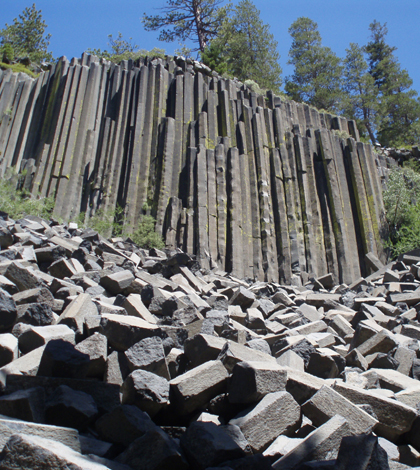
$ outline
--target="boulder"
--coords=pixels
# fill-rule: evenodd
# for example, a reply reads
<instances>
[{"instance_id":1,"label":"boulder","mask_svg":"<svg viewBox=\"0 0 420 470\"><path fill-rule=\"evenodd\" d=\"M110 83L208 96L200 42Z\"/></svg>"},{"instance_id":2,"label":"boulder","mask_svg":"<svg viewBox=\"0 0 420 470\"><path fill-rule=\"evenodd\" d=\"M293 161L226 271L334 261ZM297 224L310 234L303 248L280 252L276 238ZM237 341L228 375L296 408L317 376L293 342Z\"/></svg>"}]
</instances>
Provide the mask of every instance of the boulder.
<instances>
[{"instance_id":1,"label":"boulder","mask_svg":"<svg viewBox=\"0 0 420 470\"><path fill-rule=\"evenodd\" d=\"M188 414L206 405L210 400L220 393L224 392L226 388L226 381L228 374L220 360L213 360L196 367L170 381L171 399L171 403L174 407L176 413L181 414Z\"/></svg>"},{"instance_id":2,"label":"boulder","mask_svg":"<svg viewBox=\"0 0 420 470\"><path fill-rule=\"evenodd\" d=\"M268 362L239 362L234 367L228 385L228 394L230 403L253 403L258 401L269 393L285 390L287 379L287 371L279 365Z\"/></svg>"},{"instance_id":3,"label":"boulder","mask_svg":"<svg viewBox=\"0 0 420 470\"><path fill-rule=\"evenodd\" d=\"M57 469L63 469L70 468L76 470L107 470L108 467L96 462L89 457L79 453L61 443L52 440L37 436L32 436L21 434L15 434L10 437L3 449L0 465L0 470L21 469L38 469L42 468Z\"/></svg>"},{"instance_id":4,"label":"boulder","mask_svg":"<svg viewBox=\"0 0 420 470\"><path fill-rule=\"evenodd\" d=\"M267 394L255 407L246 410L230 421L230 424L238 425L248 442L254 452L258 453L263 451L281 434L290 435L299 428L301 417L300 407L298 404L288 392L282 391Z\"/></svg>"},{"instance_id":5,"label":"boulder","mask_svg":"<svg viewBox=\"0 0 420 470\"><path fill-rule=\"evenodd\" d=\"M134 405L146 412L153 418L157 413L169 405L169 382L164 378L148 371L139 369L128 375L121 388L123 404Z\"/></svg>"},{"instance_id":6,"label":"boulder","mask_svg":"<svg viewBox=\"0 0 420 470\"><path fill-rule=\"evenodd\" d=\"M193 468L200 470L204 470L210 467L218 465L228 460L239 458L245 456L244 452L234 440L222 428L211 422L198 422L196 421L189 426L186 432L181 439L181 445L189 462Z\"/></svg>"}]
</instances>

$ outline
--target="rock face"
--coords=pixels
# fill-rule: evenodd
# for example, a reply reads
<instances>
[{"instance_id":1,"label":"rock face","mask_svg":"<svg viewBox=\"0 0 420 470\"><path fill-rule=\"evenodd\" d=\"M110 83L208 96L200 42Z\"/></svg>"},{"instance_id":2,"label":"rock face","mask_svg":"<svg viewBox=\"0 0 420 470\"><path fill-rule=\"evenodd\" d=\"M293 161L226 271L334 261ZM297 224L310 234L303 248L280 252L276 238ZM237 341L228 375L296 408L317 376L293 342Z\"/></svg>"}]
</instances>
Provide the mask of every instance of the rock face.
<instances>
[{"instance_id":1,"label":"rock face","mask_svg":"<svg viewBox=\"0 0 420 470\"><path fill-rule=\"evenodd\" d=\"M14 237L0 253L0 322L3 328L0 337L0 469L78 468L82 469L147 470L265 469L348 468L406 468L418 466L420 451L420 394L419 367L420 256L412 252L350 284L333 285L330 272L299 287L271 282L241 280L216 268L212 270L201 268L195 256L176 250L142 250L127 239L106 240L91 230L81 230L31 216L15 222L3 214L1 222ZM50 312L35 326L27 321L46 304ZM50 269L51 264L78 267L75 273ZM379 265L371 255L371 267Z\"/></svg>"},{"instance_id":2,"label":"rock face","mask_svg":"<svg viewBox=\"0 0 420 470\"><path fill-rule=\"evenodd\" d=\"M26 173L23 184L31 192L56 197L55 217L74 221L82 211L88 219L101 209L106 213L119 205L125 208L124 225L133 229L138 225L145 203L157 221L156 230L163 235L168 248L196 254L203 268L217 267L238 277L285 283L296 282L300 275L329 276L319 281L323 287L342 282L349 283L369 273L364 256L371 252L376 260L382 257L381 237L383 205L375 158L371 146L360 142L354 121L319 112L304 104L281 100L269 92L266 97L257 95L238 81L225 79L196 62L179 57L163 59L142 59L138 62L124 61L118 66L86 54L80 59L61 59L35 80L23 75L13 75L10 70L0 72L0 178L10 166ZM116 295L131 281L129 272L102 277L101 286ZM51 267L51 276L62 278L78 272L74 264L57 260ZM11 235L8 231L0 240L3 248L11 244ZM62 243L61 248L72 251L73 247Z\"/></svg>"}]
</instances>

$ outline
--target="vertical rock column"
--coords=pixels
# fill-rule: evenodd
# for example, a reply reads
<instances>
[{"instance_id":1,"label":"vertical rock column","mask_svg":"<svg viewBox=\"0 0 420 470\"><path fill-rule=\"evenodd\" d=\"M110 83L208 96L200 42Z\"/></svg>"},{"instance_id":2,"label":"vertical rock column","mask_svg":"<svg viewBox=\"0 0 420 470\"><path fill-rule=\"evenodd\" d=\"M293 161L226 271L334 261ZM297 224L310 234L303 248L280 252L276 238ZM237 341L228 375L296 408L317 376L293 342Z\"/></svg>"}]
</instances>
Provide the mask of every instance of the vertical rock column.
<instances>
[{"instance_id":1,"label":"vertical rock column","mask_svg":"<svg viewBox=\"0 0 420 470\"><path fill-rule=\"evenodd\" d=\"M251 197L250 192L249 161L248 156L244 153L244 149L242 148L242 152L239 157L239 171L241 190L241 199L242 217L241 228L243 252L243 264L244 276L252 278L254 276L252 263L253 245L252 228ZM238 122L238 134L242 136L244 135L244 122Z\"/></svg>"},{"instance_id":2,"label":"vertical rock column","mask_svg":"<svg viewBox=\"0 0 420 470\"><path fill-rule=\"evenodd\" d=\"M217 145L215 150L216 170L216 189L217 211L217 233L218 255L217 261L223 270L225 268L226 258L227 219L227 202L226 179L226 171L225 150L223 144Z\"/></svg>"},{"instance_id":3,"label":"vertical rock column","mask_svg":"<svg viewBox=\"0 0 420 470\"><path fill-rule=\"evenodd\" d=\"M148 67L147 78L145 93L146 93L144 114L137 117L144 120L143 124L140 124L139 135L139 139L138 143L140 164L139 165L139 174L137 182L138 186L135 206L134 223L137 224L139 214L145 204L148 203L148 187L150 170L151 150L151 146L154 122L154 108L155 104L154 100L156 81L156 68L153 64L149 63ZM142 78L146 78L145 71Z\"/></svg>"},{"instance_id":4,"label":"vertical rock column","mask_svg":"<svg viewBox=\"0 0 420 470\"><path fill-rule=\"evenodd\" d=\"M1 117L0 130L0 177L4 176L6 169L10 168L13 155L9 155L13 152L12 146L17 139L16 130L19 127L14 125L17 114L19 114L19 102L21 101L22 93L25 87L25 81L14 80L13 86L11 81L10 85L5 87L3 94L5 98L3 102L3 116ZM23 99L20 107L22 110Z\"/></svg>"},{"instance_id":5,"label":"vertical rock column","mask_svg":"<svg viewBox=\"0 0 420 470\"><path fill-rule=\"evenodd\" d=\"M311 245L314 247L314 252L311 256L312 272L320 274L328 272L325 248L324 232L319 194L317 192L315 167L316 141L313 129L307 131L307 137L303 139L303 144L306 163L306 176L308 188L308 192L305 198L306 207L310 207L311 218L307 221L311 224L311 230L313 238Z\"/></svg>"},{"instance_id":6,"label":"vertical rock column","mask_svg":"<svg viewBox=\"0 0 420 470\"><path fill-rule=\"evenodd\" d=\"M216 173L216 167L215 150L211 149L206 149L207 165L207 180L208 202L208 226L209 248L209 253L212 260L217 264L218 254L218 243L217 236L218 238L217 225L217 196Z\"/></svg>"},{"instance_id":7,"label":"vertical rock column","mask_svg":"<svg viewBox=\"0 0 420 470\"><path fill-rule=\"evenodd\" d=\"M169 118L163 118L162 127L162 138L163 140L159 154L159 163L157 169L156 187L155 191L157 204L156 217L156 231L162 235L162 232L165 214L171 195L171 191L173 164L173 159L175 136L175 119L167 117Z\"/></svg>"},{"instance_id":8,"label":"vertical rock column","mask_svg":"<svg viewBox=\"0 0 420 470\"><path fill-rule=\"evenodd\" d=\"M185 158L184 154L186 142L183 139L183 126L184 104L183 96L184 82L184 77L181 75L176 75L174 80L175 82L175 127L173 163L171 190L171 194L176 195L180 193L179 185L184 183L184 181L180 181L181 174L183 167L185 164Z\"/></svg>"},{"instance_id":9,"label":"vertical rock column","mask_svg":"<svg viewBox=\"0 0 420 470\"><path fill-rule=\"evenodd\" d=\"M88 128L83 153L83 174L81 173L78 181L79 187L78 199L73 208L74 214L79 210L85 212L85 216L89 217L91 207L90 203L93 189L92 183L96 175L96 161L97 155L101 142L105 95L108 79L109 62L103 60L100 64L96 61L90 59L97 59L93 56L88 56L90 65L89 90L87 89L88 99L92 104L92 108L87 121Z\"/></svg>"},{"instance_id":10,"label":"vertical rock column","mask_svg":"<svg viewBox=\"0 0 420 470\"><path fill-rule=\"evenodd\" d=\"M196 197L196 218L197 224L196 228L198 233L198 240L196 253L201 265L204 269L209 269L209 254L208 231L208 202L207 179L207 153L204 145L199 145L197 155L197 160L195 177L196 189L195 187Z\"/></svg>"},{"instance_id":11,"label":"vertical rock column","mask_svg":"<svg viewBox=\"0 0 420 470\"><path fill-rule=\"evenodd\" d=\"M135 117L134 132L132 144L132 151L127 185L125 214L126 218L125 222L129 228L135 229L138 223L144 201L144 194L141 193L141 188L144 188L143 174L144 164L142 160L143 155L142 148L144 144L144 135L146 123L146 109L147 99L149 70L147 66L142 65L137 76L137 101L135 104Z\"/></svg>"},{"instance_id":12,"label":"vertical rock column","mask_svg":"<svg viewBox=\"0 0 420 470\"><path fill-rule=\"evenodd\" d=\"M85 90L80 90L84 95L82 99L80 115L75 142L70 158L66 166L69 168L69 177L59 183L56 195L56 205L61 203L61 207L57 206L57 209L65 220L75 219L79 213L84 185L87 180L87 166L93 158L92 154L94 146L95 133L94 135L95 120L97 112L99 89L102 68L98 64L93 62L89 68Z\"/></svg>"},{"instance_id":13,"label":"vertical rock column","mask_svg":"<svg viewBox=\"0 0 420 470\"><path fill-rule=\"evenodd\" d=\"M360 229L361 231L360 236L364 251L364 254L371 252L376 253L377 251L375 235L373 229L372 220L362 172L356 146L356 142L352 139L348 139L346 149L346 153L349 164L352 181L353 189Z\"/></svg>"},{"instance_id":14,"label":"vertical rock column","mask_svg":"<svg viewBox=\"0 0 420 470\"><path fill-rule=\"evenodd\" d=\"M261 243L262 249L263 267L266 281L278 280L278 276L277 253L275 243L275 239L272 210L271 205L271 196L269 174L269 159L268 144L264 145L264 140L266 140L265 132L264 118L261 107L260 112L253 115L252 123L254 138L254 145L258 179L258 187L260 206Z\"/></svg>"},{"instance_id":15,"label":"vertical rock column","mask_svg":"<svg viewBox=\"0 0 420 470\"><path fill-rule=\"evenodd\" d=\"M303 138L299 135L294 135L294 147L296 155L297 173L297 183L299 188L303 230L305 247L306 269L307 273L313 273L318 272L316 261L321 254L318 246L316 242L316 237L314 230L318 221L314 220L317 215L312 213L312 199L316 198L316 193L311 192L313 189L310 184L310 175L308 175L307 162L307 155L309 152L309 143L307 138Z\"/></svg>"},{"instance_id":16,"label":"vertical rock column","mask_svg":"<svg viewBox=\"0 0 420 470\"><path fill-rule=\"evenodd\" d=\"M229 97L228 90L222 89L219 93L220 126L221 136L229 138L229 143L228 147L231 147L232 137L231 127L230 114L231 114ZM219 85L222 86L222 82L219 82Z\"/></svg>"},{"instance_id":17,"label":"vertical rock column","mask_svg":"<svg viewBox=\"0 0 420 470\"><path fill-rule=\"evenodd\" d=\"M196 210L196 201L195 178L197 171L197 148L189 146L187 154L187 172L188 176L187 187L187 207L184 214L185 218L184 224L185 228L184 245L183 249L188 253L195 253L196 241L198 238L197 231L195 230Z\"/></svg>"},{"instance_id":18,"label":"vertical rock column","mask_svg":"<svg viewBox=\"0 0 420 470\"><path fill-rule=\"evenodd\" d=\"M240 179L240 170L239 153L237 148L231 148L228 153L228 167L227 178L228 182L227 186L228 190L228 219L227 254L226 269L231 272L235 277L242 278L244 275L243 260L243 251L241 227L242 223L242 206L241 201L242 197Z\"/></svg>"},{"instance_id":19,"label":"vertical rock column","mask_svg":"<svg viewBox=\"0 0 420 470\"><path fill-rule=\"evenodd\" d=\"M383 223L385 211L383 204L381 185L376 167L372 149L373 148L369 145L359 142L357 144L357 150L364 180L364 185L368 199L369 209L371 215L373 226L373 232L375 237L377 248L380 248L380 253L383 254L381 233L383 229Z\"/></svg>"},{"instance_id":20,"label":"vertical rock column","mask_svg":"<svg viewBox=\"0 0 420 470\"><path fill-rule=\"evenodd\" d=\"M19 86L18 76L14 74L13 75L10 69L9 73L3 72L2 75L2 84L0 90L1 91L0 98L0 172L0 176L3 176L6 168L6 163L4 157L7 145L11 127L13 108L15 101L16 92L20 85Z\"/></svg>"},{"instance_id":21,"label":"vertical rock column","mask_svg":"<svg viewBox=\"0 0 420 470\"><path fill-rule=\"evenodd\" d=\"M272 189L274 218L275 222L279 272L279 281L289 283L292 275L291 266L291 256L289 240L289 229L286 204L284 184L284 178L281 154L285 155L284 127L283 127L281 111L278 107L273 113L274 121L275 146L271 151L271 171Z\"/></svg>"},{"instance_id":22,"label":"vertical rock column","mask_svg":"<svg viewBox=\"0 0 420 470\"><path fill-rule=\"evenodd\" d=\"M74 70L74 67L70 67L67 60L64 58L57 63L53 76L49 82L49 88L46 100L42 114L42 121L39 144L35 158L36 160L37 170L34 177L32 191L46 197L48 193L55 155L59 145L62 134L62 128L64 123Z\"/></svg>"},{"instance_id":23,"label":"vertical rock column","mask_svg":"<svg viewBox=\"0 0 420 470\"><path fill-rule=\"evenodd\" d=\"M346 224L344 219L342 195L340 189L339 177L334 156L330 135L328 131L321 129L316 132L325 172L327 182L328 194L328 203L331 210L331 218L336 246L339 274L339 281L349 284L355 279L352 275L351 261L349 254L356 248L348 243Z\"/></svg>"},{"instance_id":24,"label":"vertical rock column","mask_svg":"<svg viewBox=\"0 0 420 470\"><path fill-rule=\"evenodd\" d=\"M132 71L122 70L121 80L117 95L118 103L117 111L115 117L115 121L110 149L108 156L103 187L103 201L100 207L104 210L105 214L112 213L115 209L117 204L120 187L120 180L121 174L125 160L125 148L127 125L129 121L130 102L132 93L132 88L134 75Z\"/></svg>"},{"instance_id":25,"label":"vertical rock column","mask_svg":"<svg viewBox=\"0 0 420 470\"><path fill-rule=\"evenodd\" d=\"M294 149L293 136L290 132L285 132L285 152L281 153L283 174L284 178L284 188L286 208L286 212L288 220L288 232L290 248L290 261L292 273L299 273L306 270L306 265L302 218L300 204L300 195L298 186L295 157Z\"/></svg>"},{"instance_id":26,"label":"vertical rock column","mask_svg":"<svg viewBox=\"0 0 420 470\"><path fill-rule=\"evenodd\" d=\"M333 146L335 161L343 209L344 225L346 232L346 238L348 246L352 249L355 255L348 258L350 273L350 279L354 280L359 278L361 274L359 261L356 255L358 246L356 235L355 221L356 217L352 209L352 201L350 197L349 185L351 185L351 178L349 172L348 166L345 165L345 140L336 135L331 134L331 138ZM341 123L342 127L344 128L344 123ZM347 120L345 124L347 126Z\"/></svg>"},{"instance_id":27,"label":"vertical rock column","mask_svg":"<svg viewBox=\"0 0 420 470\"><path fill-rule=\"evenodd\" d=\"M62 217L63 206L65 203L65 198L66 192L70 189L68 183L70 178L74 153L74 148L77 137L88 74L88 67L84 66L75 65L66 114L64 118L63 127L58 146L57 151L54 157L51 178L48 193L49 196L55 196L56 203L54 209L54 215L58 217Z\"/></svg>"},{"instance_id":28,"label":"vertical rock column","mask_svg":"<svg viewBox=\"0 0 420 470\"><path fill-rule=\"evenodd\" d=\"M156 181L159 176L158 174L160 171L158 163L158 150L160 134L159 129L163 119L166 115L167 101L169 86L169 74L161 62L156 67L156 81L153 114L153 127L150 151L150 168L148 189L149 197L150 199L155 201L152 208L152 214L154 214L157 209L156 204L157 198L155 194L156 188Z\"/></svg>"},{"instance_id":29,"label":"vertical rock column","mask_svg":"<svg viewBox=\"0 0 420 470\"><path fill-rule=\"evenodd\" d=\"M35 93L39 92L39 88L38 83L43 80L25 80L19 83L11 113L9 124L10 131L6 146L1 150L2 162L2 168L1 172L4 173L3 168L14 167L19 171L22 157L21 149L26 140L27 130L29 126L29 117L32 113L33 105L33 97Z\"/></svg>"},{"instance_id":30,"label":"vertical rock column","mask_svg":"<svg viewBox=\"0 0 420 470\"><path fill-rule=\"evenodd\" d=\"M36 146L41 137L41 133L43 118L46 112L46 108L45 104L47 95L54 76L63 64L63 60L61 59L48 70L40 74L34 82L28 103L25 116L25 131L21 135L19 145L18 154L15 154L15 164L18 171L22 166L22 160L31 159L35 159L36 153ZM33 175L31 175L31 185ZM32 189L30 185L28 189Z\"/></svg>"},{"instance_id":31,"label":"vertical rock column","mask_svg":"<svg viewBox=\"0 0 420 470\"><path fill-rule=\"evenodd\" d=\"M262 257L261 238L260 213L260 203L259 196L258 177L255 157L253 136L252 113L252 108L245 105L243 106L244 124L244 134L241 138L243 149L243 153L248 157L248 166L249 174L243 177L249 177L250 195L251 222L252 226L252 261L253 273L252 278L260 280L264 280L263 261Z\"/></svg>"}]
</instances>

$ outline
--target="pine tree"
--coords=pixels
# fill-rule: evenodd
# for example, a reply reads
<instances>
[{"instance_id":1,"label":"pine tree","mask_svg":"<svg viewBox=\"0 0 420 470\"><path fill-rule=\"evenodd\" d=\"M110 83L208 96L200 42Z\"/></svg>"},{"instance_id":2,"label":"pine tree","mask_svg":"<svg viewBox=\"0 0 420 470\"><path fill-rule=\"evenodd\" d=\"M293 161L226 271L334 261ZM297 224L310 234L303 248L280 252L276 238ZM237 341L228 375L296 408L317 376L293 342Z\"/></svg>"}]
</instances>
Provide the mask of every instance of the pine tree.
<instances>
[{"instance_id":1,"label":"pine tree","mask_svg":"<svg viewBox=\"0 0 420 470\"><path fill-rule=\"evenodd\" d=\"M306 17L300 17L290 26L289 31L293 39L288 63L295 67L294 74L286 79L286 92L294 100L307 103L321 109L335 111L339 109L343 94L341 83L342 68L340 60L330 48L323 46L317 23Z\"/></svg>"},{"instance_id":2,"label":"pine tree","mask_svg":"<svg viewBox=\"0 0 420 470\"><path fill-rule=\"evenodd\" d=\"M142 20L144 27L147 31L153 31L160 30L159 41L173 42L176 38L181 41L191 40L199 46L192 51L199 51L203 52L209 43L218 33L226 14L226 8L221 6L224 0L167 0L167 5L161 8L163 15L148 15L144 14Z\"/></svg>"},{"instance_id":3,"label":"pine tree","mask_svg":"<svg viewBox=\"0 0 420 470\"><path fill-rule=\"evenodd\" d=\"M201 59L203 63L221 75L226 74L228 71L227 57L224 54L225 47L216 41L212 41L209 46L206 47L204 51L200 53Z\"/></svg>"},{"instance_id":4,"label":"pine tree","mask_svg":"<svg viewBox=\"0 0 420 470\"><path fill-rule=\"evenodd\" d=\"M15 18L12 25L6 24L4 29L0 31L0 44L3 48L7 44L11 44L13 48L15 59L25 58L29 58L31 62L40 63L43 61L53 61L52 53L48 51L49 42L51 35L49 34L45 35L45 31L47 26L41 15L41 10L37 11L35 3L31 7L27 7L19 16L19 18Z\"/></svg>"},{"instance_id":5,"label":"pine tree","mask_svg":"<svg viewBox=\"0 0 420 470\"><path fill-rule=\"evenodd\" d=\"M261 88L270 89L276 93L280 92L282 70L279 64L279 54L277 50L277 43L270 31L269 25L263 23L260 17L260 12L250 0L241 0L226 19L217 37L211 44L219 54L218 60L222 63L226 61L228 73L243 81L248 80L255 81ZM211 65L205 54L201 56L204 62Z\"/></svg>"},{"instance_id":6,"label":"pine tree","mask_svg":"<svg viewBox=\"0 0 420 470\"><path fill-rule=\"evenodd\" d=\"M369 71L373 78L379 93L381 104L379 116L379 122L378 140L383 145L394 146L419 144L420 139L420 103L415 91L411 90L412 82L407 71L402 69L394 53L397 49L388 45L385 39L388 32L386 24L382 25L375 20L369 27L371 34L371 39L366 48L370 67Z\"/></svg>"},{"instance_id":7,"label":"pine tree","mask_svg":"<svg viewBox=\"0 0 420 470\"><path fill-rule=\"evenodd\" d=\"M357 44L351 43L349 49L346 49L346 56L344 60L344 88L347 94L344 100L344 111L347 116L356 120L361 131L366 130L372 143L376 143L376 128L379 109L379 91L375 83L374 77L369 72L369 68L364 56L364 49Z\"/></svg>"}]
</instances>

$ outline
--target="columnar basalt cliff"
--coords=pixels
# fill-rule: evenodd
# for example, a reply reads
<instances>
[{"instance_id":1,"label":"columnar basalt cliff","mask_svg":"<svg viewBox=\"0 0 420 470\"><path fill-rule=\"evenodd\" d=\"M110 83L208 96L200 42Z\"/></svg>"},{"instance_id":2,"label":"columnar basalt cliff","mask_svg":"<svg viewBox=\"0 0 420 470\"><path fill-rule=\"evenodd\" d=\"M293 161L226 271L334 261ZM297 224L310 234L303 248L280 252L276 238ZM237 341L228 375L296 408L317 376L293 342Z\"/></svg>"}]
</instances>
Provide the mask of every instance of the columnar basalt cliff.
<instances>
[{"instance_id":1,"label":"columnar basalt cliff","mask_svg":"<svg viewBox=\"0 0 420 470\"><path fill-rule=\"evenodd\" d=\"M36 79L0 70L0 177L11 167L26 172L24 184L32 192L56 197L55 215L65 220L74 219L83 211L88 218L100 209L107 211L123 206L126 226L135 228L142 213L147 211L157 218L157 229L164 237L168 248L179 247L198 256L203 267L217 266L239 277L287 282L302 273L321 275L331 271L337 282L349 283L366 273L364 259L368 251L382 257L381 239L383 208L381 188L372 147L359 141L357 129L353 121L319 112L304 104L281 100L270 93L265 96L257 95L237 81L225 79L198 63L180 58L144 59L136 63L127 60L118 66L85 54L70 62L63 58ZM352 137L343 140L345 132Z\"/></svg>"}]
</instances>

